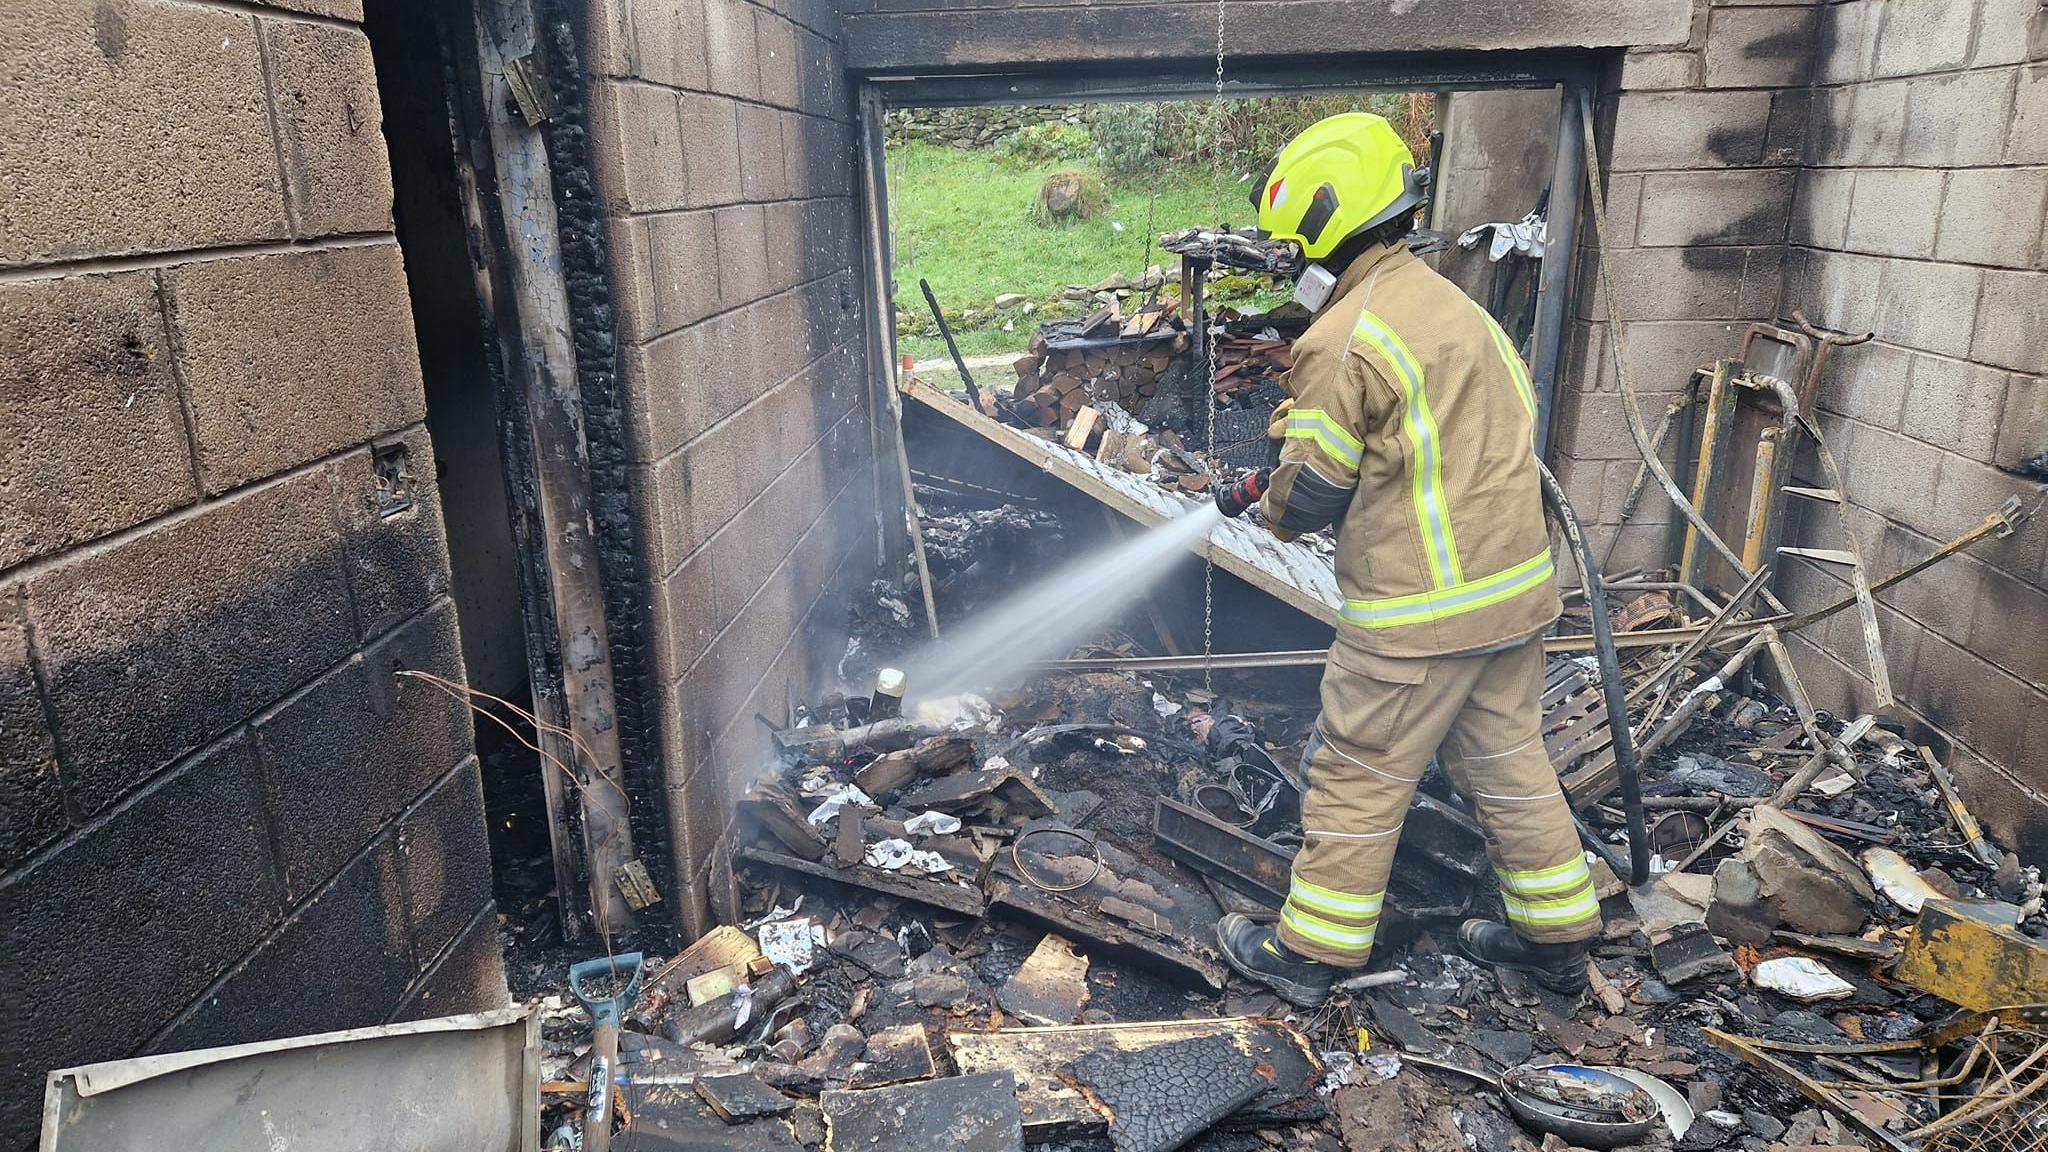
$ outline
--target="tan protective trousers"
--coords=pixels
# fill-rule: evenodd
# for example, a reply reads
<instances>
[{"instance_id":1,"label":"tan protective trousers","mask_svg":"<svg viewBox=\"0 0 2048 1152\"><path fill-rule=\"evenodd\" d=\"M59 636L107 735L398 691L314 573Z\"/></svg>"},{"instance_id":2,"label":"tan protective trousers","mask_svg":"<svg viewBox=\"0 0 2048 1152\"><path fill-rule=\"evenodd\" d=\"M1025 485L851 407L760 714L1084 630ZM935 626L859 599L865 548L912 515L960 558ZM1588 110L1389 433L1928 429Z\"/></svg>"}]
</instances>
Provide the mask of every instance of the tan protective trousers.
<instances>
[{"instance_id":1,"label":"tan protective trousers","mask_svg":"<svg viewBox=\"0 0 2048 1152\"><path fill-rule=\"evenodd\" d=\"M1550 944L1592 938L1602 928L1598 901L1565 800L1542 742L1540 700L1545 662L1540 639L1484 655L1403 659L1362 653L1340 645L1331 651L1321 686L1321 715L1305 754L1304 847L1296 860L1277 932L1289 949L1329 964L1363 966L1370 953L1403 821L1428 762L1438 754L1453 784L1473 802L1486 837L1510 924L1528 941Z\"/></svg>"}]
</instances>

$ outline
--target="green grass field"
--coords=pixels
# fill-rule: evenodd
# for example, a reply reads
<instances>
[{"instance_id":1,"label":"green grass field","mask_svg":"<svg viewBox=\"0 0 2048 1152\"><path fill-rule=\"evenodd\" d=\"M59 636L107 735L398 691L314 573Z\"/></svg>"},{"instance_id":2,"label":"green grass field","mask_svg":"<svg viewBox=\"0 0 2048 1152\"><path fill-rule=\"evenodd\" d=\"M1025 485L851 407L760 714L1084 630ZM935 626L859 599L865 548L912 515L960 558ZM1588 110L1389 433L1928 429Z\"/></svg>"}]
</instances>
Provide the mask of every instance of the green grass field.
<instances>
[{"instance_id":1,"label":"green grass field","mask_svg":"<svg viewBox=\"0 0 2048 1152\"><path fill-rule=\"evenodd\" d=\"M1135 279L1145 271L1148 208L1153 235L1198 224L1247 224L1253 212L1239 179L1206 171L1161 171L1153 187L1115 184L1109 188L1110 206L1092 218L1045 229L1032 220L1032 205L1040 183L1063 164L1021 166L995 151L972 151L911 142L887 153L898 306L926 318L918 327L931 327L917 281L928 278L952 325L964 356L1021 350L1042 319L1087 312L1089 307L1059 299L1068 284L1093 284L1120 272ZM932 334L899 336L899 350L921 361L947 359L943 341ZM1015 304L998 316L991 305L996 295L1021 292L1038 307L1028 316ZM1148 259L1174 275L1177 261L1154 245ZM1264 308L1278 298L1246 299Z\"/></svg>"}]
</instances>

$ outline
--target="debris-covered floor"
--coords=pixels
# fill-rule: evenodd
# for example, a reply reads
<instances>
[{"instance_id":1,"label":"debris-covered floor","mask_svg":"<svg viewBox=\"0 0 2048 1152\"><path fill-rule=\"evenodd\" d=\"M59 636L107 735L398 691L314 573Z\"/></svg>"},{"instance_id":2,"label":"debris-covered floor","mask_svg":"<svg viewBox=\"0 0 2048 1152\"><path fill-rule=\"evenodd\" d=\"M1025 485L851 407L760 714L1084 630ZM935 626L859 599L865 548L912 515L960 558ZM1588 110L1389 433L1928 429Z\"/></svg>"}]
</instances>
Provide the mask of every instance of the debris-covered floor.
<instances>
[{"instance_id":1,"label":"debris-covered floor","mask_svg":"<svg viewBox=\"0 0 2048 1152\"><path fill-rule=\"evenodd\" d=\"M998 1149L1308 1149L1443 1152L1570 1148L2012 1150L2048 1147L2048 1013L1980 1010L2048 999L2048 933L2038 872L1981 840L1932 756L1867 720L1798 715L1737 672L1701 690L1724 657L1632 648L1625 667L1662 739L1643 765L1656 879L1633 892L1597 861L1607 922L1583 998L1569 999L1466 962L1450 943L1458 917L1500 915L1480 832L1444 781L1428 779L1409 820L1373 968L1323 1009L1303 1014L1229 973L1212 940L1223 911L1274 917L1300 830L1297 760L1314 715L1313 693L1278 694L1254 673L1183 674L1055 673L998 696L901 703L886 676L880 692L815 701L745 798L734 869L742 916L673 957L647 958L637 988L612 988L623 1011L613 1141L619 1148ZM940 619L961 619L1070 547L1048 512L961 504L921 491ZM1593 838L1613 844L1623 827L1598 740L1587 740L1582 668L1563 656L1552 665L1550 747ZM592 1018L560 984L534 992L544 1011L544 1109L551 1147L583 1147ZM846 682L865 684L923 636L916 598L878 589L858 606ZM1700 609L1666 590L1623 591L1614 600L1618 629L1698 623ZM1129 655L1137 646L1112 632L1093 651Z\"/></svg>"}]
</instances>

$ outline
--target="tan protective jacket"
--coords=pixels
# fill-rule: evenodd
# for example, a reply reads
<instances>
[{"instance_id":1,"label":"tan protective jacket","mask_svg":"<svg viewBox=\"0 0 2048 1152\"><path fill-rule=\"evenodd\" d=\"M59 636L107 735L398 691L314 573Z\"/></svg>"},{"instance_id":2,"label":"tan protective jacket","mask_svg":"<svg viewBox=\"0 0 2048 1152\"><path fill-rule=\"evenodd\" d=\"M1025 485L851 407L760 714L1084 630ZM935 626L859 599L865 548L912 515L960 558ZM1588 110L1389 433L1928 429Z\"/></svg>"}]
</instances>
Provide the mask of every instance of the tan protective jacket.
<instances>
[{"instance_id":1,"label":"tan protective jacket","mask_svg":"<svg viewBox=\"0 0 2048 1152\"><path fill-rule=\"evenodd\" d=\"M1345 601L1337 644L1384 656L1423 657L1487 651L1540 633L1561 613L1533 449L1534 397L1526 370L1507 337L1484 309L1399 244L1367 250L1340 277L1330 302L1296 343L1288 385L1295 398L1279 465L1261 507L1268 522L1290 533L1338 524L1336 576Z\"/></svg>"}]
</instances>

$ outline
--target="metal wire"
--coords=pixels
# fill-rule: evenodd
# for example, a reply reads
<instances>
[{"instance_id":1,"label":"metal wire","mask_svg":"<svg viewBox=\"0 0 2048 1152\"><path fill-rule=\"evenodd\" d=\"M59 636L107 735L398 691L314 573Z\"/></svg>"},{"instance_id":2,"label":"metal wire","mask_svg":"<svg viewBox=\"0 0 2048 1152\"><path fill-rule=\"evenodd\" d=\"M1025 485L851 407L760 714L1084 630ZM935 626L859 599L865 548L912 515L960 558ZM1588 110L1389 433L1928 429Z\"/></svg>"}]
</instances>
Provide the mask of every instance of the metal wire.
<instances>
[{"instance_id":1,"label":"metal wire","mask_svg":"<svg viewBox=\"0 0 2048 1152\"><path fill-rule=\"evenodd\" d=\"M1019 876L1034 887L1046 892L1056 894L1076 891L1089 885L1103 873L1105 866L1101 856L1099 840L1092 834L1060 827L1043 826L1027 830L1012 841L1010 847L1011 862ZM1022 844L1032 836L1047 834L1065 835L1079 840L1087 846L1094 868L1082 880L1061 885L1049 884L1034 876L1024 864L1021 849Z\"/></svg>"}]
</instances>

